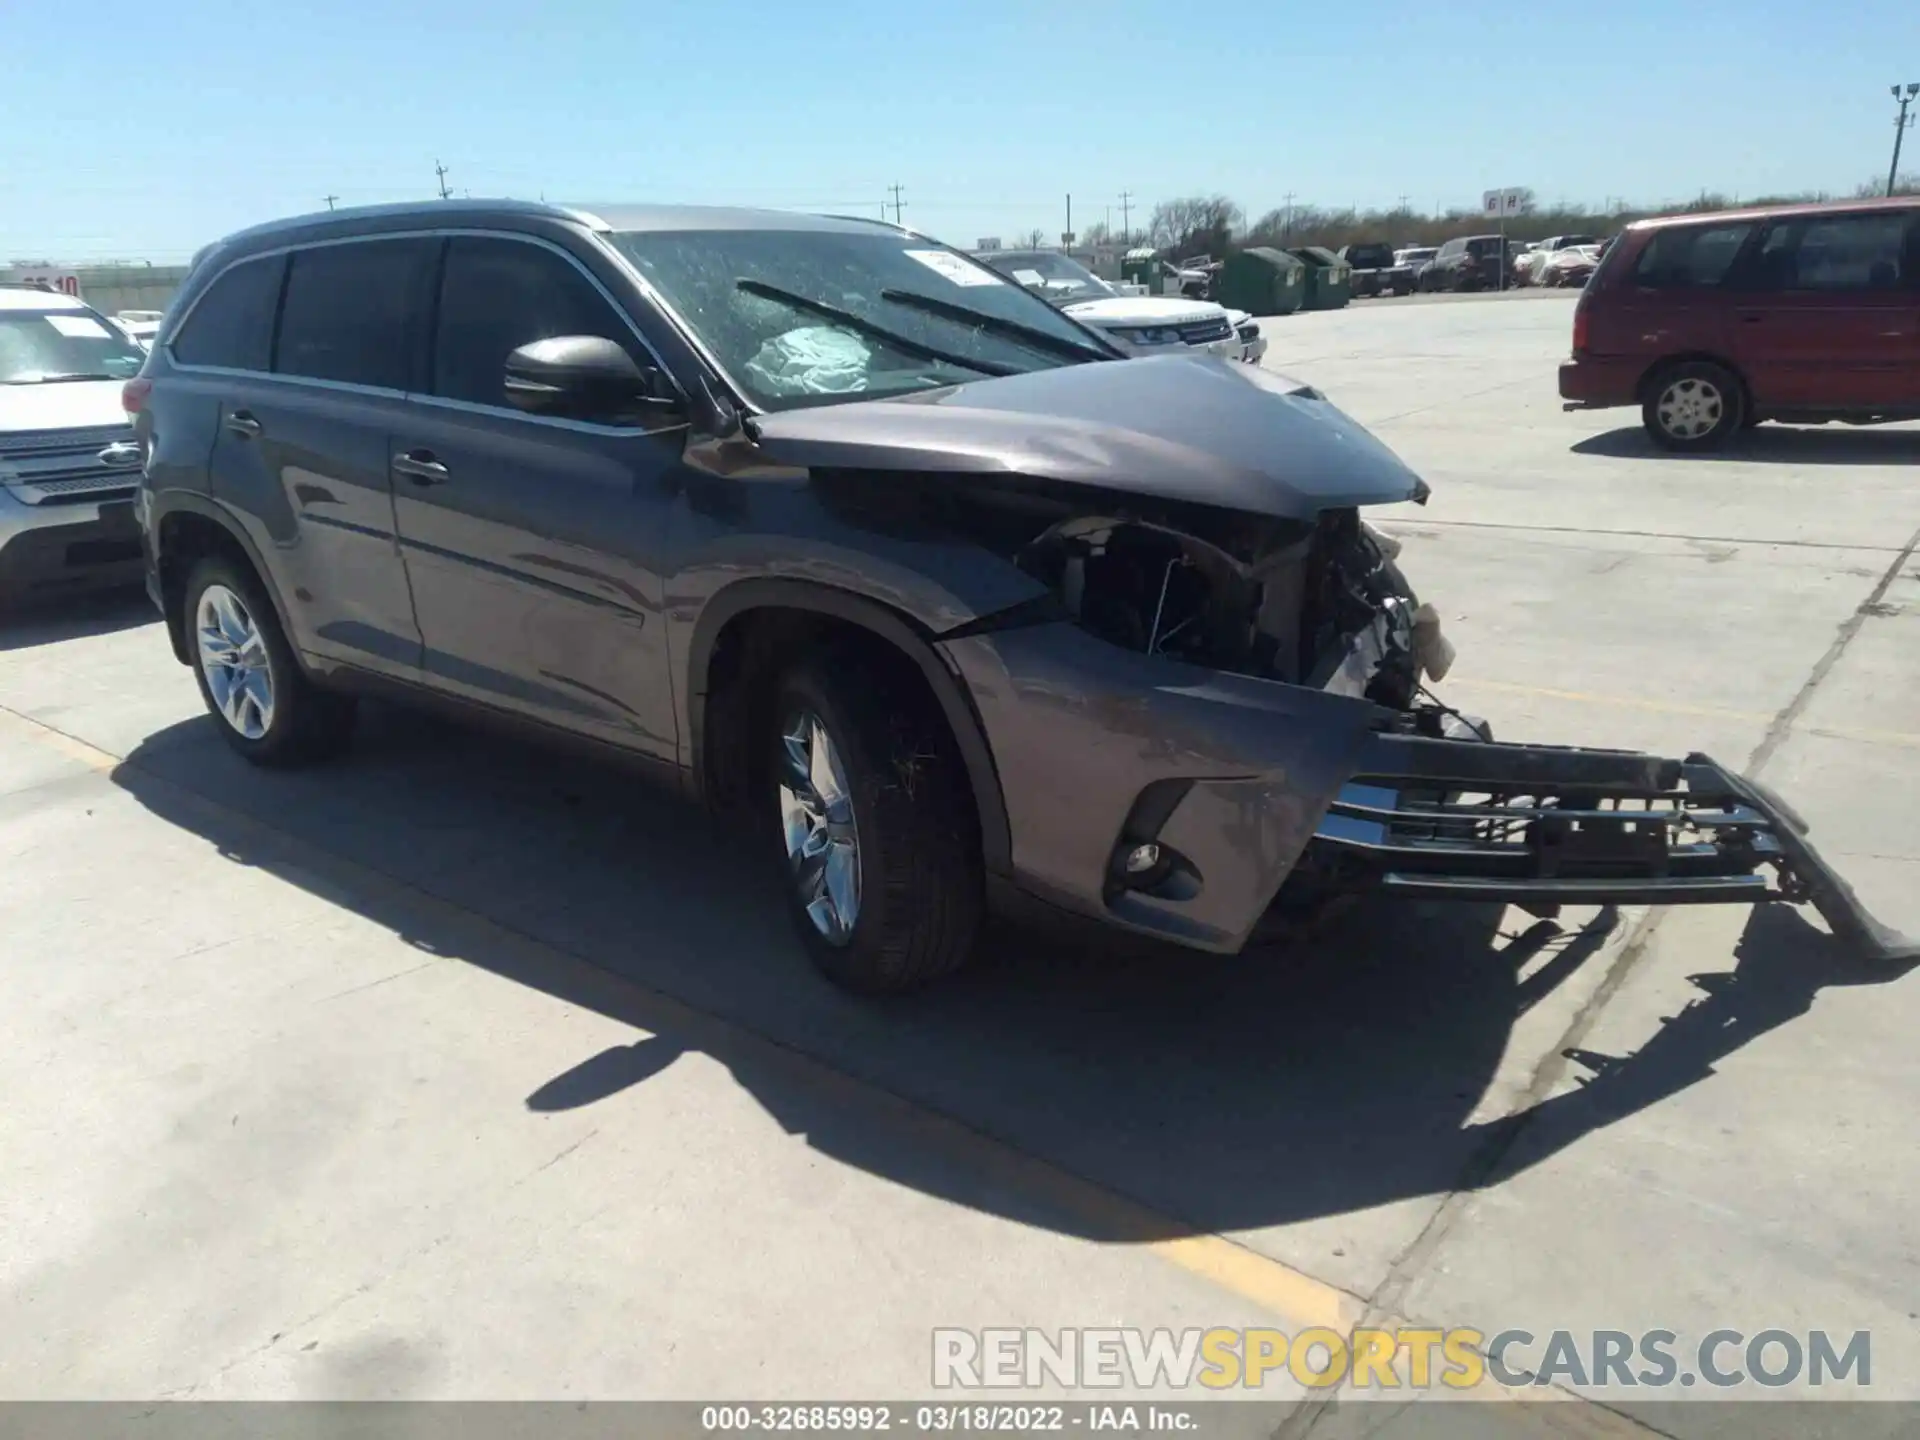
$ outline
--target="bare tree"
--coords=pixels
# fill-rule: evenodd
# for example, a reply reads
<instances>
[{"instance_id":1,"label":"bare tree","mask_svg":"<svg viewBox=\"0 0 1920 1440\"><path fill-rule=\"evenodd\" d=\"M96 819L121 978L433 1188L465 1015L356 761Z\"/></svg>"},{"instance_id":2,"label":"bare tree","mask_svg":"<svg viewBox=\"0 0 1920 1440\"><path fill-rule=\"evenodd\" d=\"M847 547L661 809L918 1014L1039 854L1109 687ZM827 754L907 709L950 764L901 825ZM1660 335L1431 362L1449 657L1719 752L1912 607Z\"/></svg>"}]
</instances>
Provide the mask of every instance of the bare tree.
<instances>
[{"instance_id":1,"label":"bare tree","mask_svg":"<svg viewBox=\"0 0 1920 1440\"><path fill-rule=\"evenodd\" d=\"M1231 248L1233 233L1244 222L1244 214L1236 203L1224 196L1192 197L1162 202L1153 209L1147 227L1148 238L1153 245L1182 257L1200 254L1221 255Z\"/></svg>"},{"instance_id":2,"label":"bare tree","mask_svg":"<svg viewBox=\"0 0 1920 1440\"><path fill-rule=\"evenodd\" d=\"M1104 222L1097 222L1087 226L1080 236L1080 243L1090 246L1105 245L1111 243L1114 237L1108 224Z\"/></svg>"},{"instance_id":3,"label":"bare tree","mask_svg":"<svg viewBox=\"0 0 1920 1440\"><path fill-rule=\"evenodd\" d=\"M1016 237L1022 248L1034 249L1041 248L1047 243L1047 232L1036 227Z\"/></svg>"}]
</instances>

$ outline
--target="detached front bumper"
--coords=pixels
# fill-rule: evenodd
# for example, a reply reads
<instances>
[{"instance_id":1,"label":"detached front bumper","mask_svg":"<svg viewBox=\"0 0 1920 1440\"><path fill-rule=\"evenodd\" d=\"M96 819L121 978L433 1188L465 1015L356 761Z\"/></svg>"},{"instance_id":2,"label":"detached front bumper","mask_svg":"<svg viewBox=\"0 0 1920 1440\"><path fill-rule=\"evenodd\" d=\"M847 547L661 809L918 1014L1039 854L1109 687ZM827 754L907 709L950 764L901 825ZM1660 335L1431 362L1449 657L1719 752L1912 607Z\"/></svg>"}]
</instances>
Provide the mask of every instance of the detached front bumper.
<instances>
[{"instance_id":1,"label":"detached front bumper","mask_svg":"<svg viewBox=\"0 0 1920 1440\"><path fill-rule=\"evenodd\" d=\"M1549 910L1562 904L1810 903L1840 940L1877 959L1920 959L1920 945L1877 921L1808 840L1806 824L1778 795L1697 753L1677 760L1629 752L1382 735L1372 737L1358 756L1356 774L1332 801L1313 844L1346 884L1417 898L1496 901Z\"/></svg>"},{"instance_id":2,"label":"detached front bumper","mask_svg":"<svg viewBox=\"0 0 1920 1440\"><path fill-rule=\"evenodd\" d=\"M1810 902L1842 940L1883 959L1916 955L1914 943L1878 924L1805 838L1805 826L1776 795L1696 754L1681 762L1648 755L1386 733L1405 718L1359 698L1193 667L1112 647L1062 623L950 639L940 647L968 685L994 761L1007 814L1011 882L1021 891L1084 915L1205 951L1239 952L1293 875L1334 890L1526 905Z\"/></svg>"}]
</instances>

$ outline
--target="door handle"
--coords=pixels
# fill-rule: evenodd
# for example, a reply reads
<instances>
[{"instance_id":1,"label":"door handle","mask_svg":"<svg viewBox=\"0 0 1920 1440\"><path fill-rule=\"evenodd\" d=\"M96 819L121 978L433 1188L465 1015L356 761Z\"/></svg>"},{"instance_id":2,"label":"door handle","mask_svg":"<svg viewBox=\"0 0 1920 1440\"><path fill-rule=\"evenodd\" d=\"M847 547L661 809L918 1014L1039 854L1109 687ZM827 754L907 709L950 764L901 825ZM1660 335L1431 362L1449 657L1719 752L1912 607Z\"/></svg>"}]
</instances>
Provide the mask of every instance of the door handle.
<instances>
[{"instance_id":1,"label":"door handle","mask_svg":"<svg viewBox=\"0 0 1920 1440\"><path fill-rule=\"evenodd\" d=\"M394 455L391 466L395 472L406 476L418 485L427 486L446 482L450 476L446 466L438 460L430 450L417 449Z\"/></svg>"},{"instance_id":2,"label":"door handle","mask_svg":"<svg viewBox=\"0 0 1920 1440\"><path fill-rule=\"evenodd\" d=\"M227 430L244 438L254 438L260 436L263 427L249 412L241 410L230 413L226 418L224 423Z\"/></svg>"}]
</instances>

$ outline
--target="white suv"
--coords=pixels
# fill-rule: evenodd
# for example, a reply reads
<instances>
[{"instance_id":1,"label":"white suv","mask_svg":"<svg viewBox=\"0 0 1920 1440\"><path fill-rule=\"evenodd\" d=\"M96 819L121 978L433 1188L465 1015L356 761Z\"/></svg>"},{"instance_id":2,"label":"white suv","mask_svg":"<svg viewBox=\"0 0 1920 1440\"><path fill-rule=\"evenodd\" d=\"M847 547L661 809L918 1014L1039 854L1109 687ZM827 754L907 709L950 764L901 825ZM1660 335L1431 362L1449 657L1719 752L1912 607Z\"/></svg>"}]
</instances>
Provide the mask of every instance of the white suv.
<instances>
[{"instance_id":1,"label":"white suv","mask_svg":"<svg viewBox=\"0 0 1920 1440\"><path fill-rule=\"evenodd\" d=\"M140 582L141 548L131 503L141 474L141 451L122 405L122 387L144 364L146 353L118 326L74 297L37 287L0 285L0 614L43 594Z\"/></svg>"},{"instance_id":2,"label":"white suv","mask_svg":"<svg viewBox=\"0 0 1920 1440\"><path fill-rule=\"evenodd\" d=\"M1044 298L1078 322L1103 332L1130 353L1151 353L1181 345L1200 348L1230 360L1258 360L1254 344L1262 355L1266 346L1251 318L1211 302L1184 297L1123 294L1066 254L1053 250L977 252L974 258ZM1250 337L1241 332L1251 326Z\"/></svg>"}]
</instances>

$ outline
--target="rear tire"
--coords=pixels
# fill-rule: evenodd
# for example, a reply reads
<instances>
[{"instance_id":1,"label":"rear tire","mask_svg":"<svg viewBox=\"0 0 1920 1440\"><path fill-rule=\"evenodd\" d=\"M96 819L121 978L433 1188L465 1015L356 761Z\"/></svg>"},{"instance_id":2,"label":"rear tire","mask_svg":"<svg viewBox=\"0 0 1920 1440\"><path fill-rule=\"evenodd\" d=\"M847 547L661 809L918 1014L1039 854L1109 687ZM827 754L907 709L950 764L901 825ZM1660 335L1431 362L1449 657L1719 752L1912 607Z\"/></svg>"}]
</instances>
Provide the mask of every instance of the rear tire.
<instances>
[{"instance_id":1,"label":"rear tire","mask_svg":"<svg viewBox=\"0 0 1920 1440\"><path fill-rule=\"evenodd\" d=\"M201 558L193 567L184 590L182 619L197 685L220 733L229 745L255 765L288 767L330 758L350 743L356 709L353 697L322 690L302 672L265 590L250 568L222 554Z\"/></svg>"},{"instance_id":2,"label":"rear tire","mask_svg":"<svg viewBox=\"0 0 1920 1440\"><path fill-rule=\"evenodd\" d=\"M962 763L947 731L894 676L855 649L836 650L800 661L778 685L767 744L789 911L808 956L830 980L854 992L877 995L913 991L963 966L973 951L985 905L978 826Z\"/></svg>"},{"instance_id":3,"label":"rear tire","mask_svg":"<svg viewBox=\"0 0 1920 1440\"><path fill-rule=\"evenodd\" d=\"M1643 402L1643 424L1657 446L1678 453L1701 453L1720 448L1734 434L1742 429L1747 408L1744 389L1738 377L1725 367L1711 361L1686 361L1661 370L1648 381Z\"/></svg>"}]
</instances>

